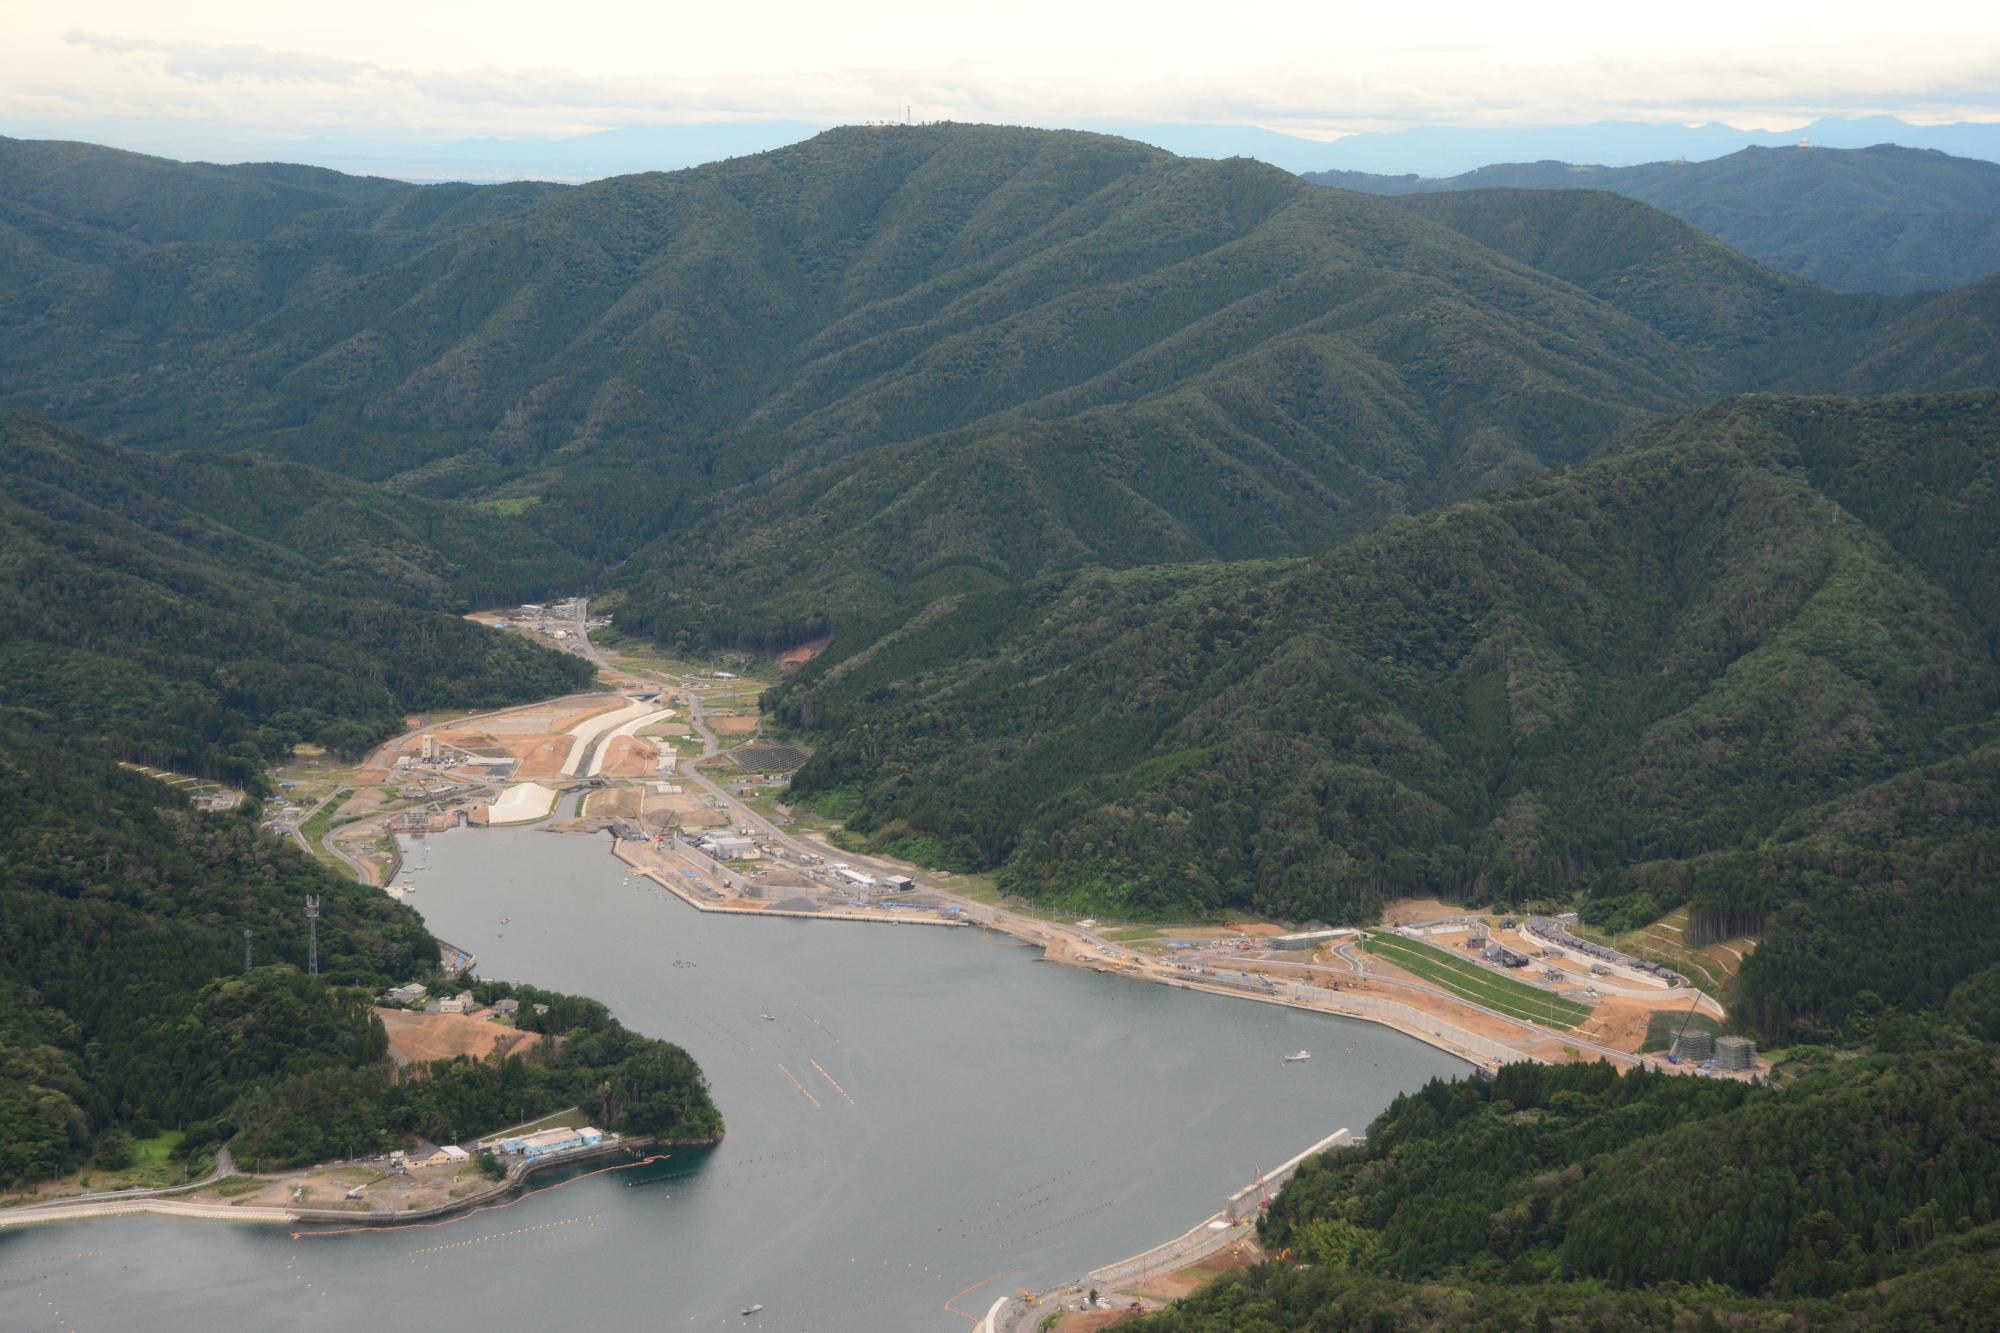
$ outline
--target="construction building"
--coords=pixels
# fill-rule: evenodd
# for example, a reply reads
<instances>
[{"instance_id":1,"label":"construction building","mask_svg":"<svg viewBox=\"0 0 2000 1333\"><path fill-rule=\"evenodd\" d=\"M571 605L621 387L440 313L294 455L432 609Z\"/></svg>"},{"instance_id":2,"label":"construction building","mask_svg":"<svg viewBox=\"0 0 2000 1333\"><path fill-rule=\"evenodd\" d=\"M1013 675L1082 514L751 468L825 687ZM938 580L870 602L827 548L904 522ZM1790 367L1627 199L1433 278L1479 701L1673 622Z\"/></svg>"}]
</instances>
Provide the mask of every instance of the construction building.
<instances>
[{"instance_id":1,"label":"construction building","mask_svg":"<svg viewBox=\"0 0 2000 1333\"><path fill-rule=\"evenodd\" d=\"M1670 1054L1677 1060L1690 1063L1701 1063L1713 1058L1715 1051L1714 1033L1706 1029L1690 1027L1679 1034L1672 1043Z\"/></svg>"},{"instance_id":2,"label":"construction building","mask_svg":"<svg viewBox=\"0 0 2000 1333\"><path fill-rule=\"evenodd\" d=\"M556 1128L502 1140L500 1147L503 1152L518 1154L530 1160L598 1145L603 1139L602 1131L587 1126L578 1128Z\"/></svg>"},{"instance_id":3,"label":"construction building","mask_svg":"<svg viewBox=\"0 0 2000 1333\"><path fill-rule=\"evenodd\" d=\"M1716 1041L1715 1062L1717 1069L1732 1071L1748 1071L1755 1067L1755 1044L1751 1039L1739 1036L1725 1036Z\"/></svg>"}]
</instances>

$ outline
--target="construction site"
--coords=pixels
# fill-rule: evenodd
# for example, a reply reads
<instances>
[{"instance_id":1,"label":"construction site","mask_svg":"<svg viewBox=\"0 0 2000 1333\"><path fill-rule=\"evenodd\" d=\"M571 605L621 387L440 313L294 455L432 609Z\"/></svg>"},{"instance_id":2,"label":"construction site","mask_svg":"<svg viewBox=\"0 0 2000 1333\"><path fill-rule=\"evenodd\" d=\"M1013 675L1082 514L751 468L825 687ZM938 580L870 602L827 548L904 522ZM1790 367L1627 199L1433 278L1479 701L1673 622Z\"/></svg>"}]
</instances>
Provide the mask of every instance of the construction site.
<instances>
[{"instance_id":1,"label":"construction site","mask_svg":"<svg viewBox=\"0 0 2000 1333\"><path fill-rule=\"evenodd\" d=\"M579 600L481 617L592 657L607 690L484 714L424 720L377 752L352 777L340 820L325 846L400 897L418 887L398 866L406 840L456 828L537 825L551 832L607 833L635 880L700 910L826 920L978 927L1028 942L1054 961L1167 984L1365 1018L1397 1028L1490 1069L1510 1059L1595 1060L1751 1077L1761 1066L1737 1046L1704 1045L1726 1014L1716 995L1752 942L1735 942L1725 955L1667 950L1674 923L1655 923L1633 948L1586 936L1573 916L1477 913L1430 899L1392 904L1378 927L1287 931L1268 923L1165 927L1063 920L951 891L949 876L835 848L835 829L798 824L780 800L786 780L810 755L787 737L765 734L755 673L609 657L590 642L588 604Z\"/></svg>"}]
</instances>

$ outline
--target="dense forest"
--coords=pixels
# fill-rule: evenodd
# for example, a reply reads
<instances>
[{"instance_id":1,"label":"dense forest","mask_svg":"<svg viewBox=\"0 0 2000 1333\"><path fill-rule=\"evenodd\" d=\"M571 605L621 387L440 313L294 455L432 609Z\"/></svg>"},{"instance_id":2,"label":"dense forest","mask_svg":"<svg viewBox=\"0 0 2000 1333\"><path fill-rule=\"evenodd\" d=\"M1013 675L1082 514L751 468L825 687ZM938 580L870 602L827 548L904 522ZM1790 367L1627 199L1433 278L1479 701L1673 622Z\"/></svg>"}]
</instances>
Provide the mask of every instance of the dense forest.
<instances>
[{"instance_id":1,"label":"dense forest","mask_svg":"<svg viewBox=\"0 0 2000 1333\"><path fill-rule=\"evenodd\" d=\"M136 757L248 782L296 744L361 751L422 708L473 707L577 689L589 668L466 623L468 607L588 586L624 629L675 644L769 651L826 635L828 650L767 700L816 750L794 790L849 815L846 837L936 866L996 870L1002 890L1095 914L1361 920L1408 892L1505 905L1568 903L1613 930L1686 906L1695 938L1756 933L1732 1021L1805 1051L1784 1088L1523 1066L1399 1099L1359 1149L1313 1163L1265 1222L1284 1260L1235 1276L1160 1320L1167 1328L1975 1326L1992 1304L2000 918L2000 277L1921 296L1922 248L1965 184L1882 185L1941 168L1882 154L1772 164L1840 172L1870 210L1900 191L1905 238L1841 280L1905 293L1840 293L1765 267L1642 201L1595 190L1481 189L1389 199L1318 187L1249 161L1194 162L1107 136L946 124L837 130L775 153L574 187L415 187L293 168L190 166L78 146L0 142L0 602L0 1179L114 1159L130 1134L168 1126L268 1167L480 1128L574 1101L611 1126L701 1138L720 1126L694 1063L579 998L518 991L550 1041L522 1060L393 1071L363 997L436 963L417 918L268 840L243 816L200 816L110 760ZM292 917L304 892L323 894L324 977L300 976ZM1860 234L1821 216L1822 249Z\"/></svg>"},{"instance_id":2,"label":"dense forest","mask_svg":"<svg viewBox=\"0 0 2000 1333\"><path fill-rule=\"evenodd\" d=\"M779 717L821 741L794 788L853 811L847 827L875 845L953 868L999 867L1009 889L1090 912L1174 915L1246 907L1285 919L1367 920L1386 897L1440 891L1476 902L1584 898L1594 920L1628 929L1693 899L1702 913L1747 916L1768 938L1742 975L1750 1019L1769 1038L1838 1019L1863 990L1919 1007L1933 1005L1993 947L1991 747L2000 686L1990 565L2000 544L2000 395L1977 392L1905 400L1746 399L1636 437L1601 460L1494 497L1391 523L1309 561L1177 566L961 589L858 652L830 655L770 697Z\"/></svg>"},{"instance_id":3,"label":"dense forest","mask_svg":"<svg viewBox=\"0 0 2000 1333\"><path fill-rule=\"evenodd\" d=\"M566 188L411 187L302 169L188 166L71 144L0 142L0 219L21 259L0 289L0 400L137 447L261 451L425 494L487 500L602 568L601 602L627 629L683 643L771 650L836 630L864 638L971 582L1180 561L1308 556L1381 523L1577 462L1641 423L1751 388L1869 393L1992 383L1994 287L1926 299L1839 294L1770 272L1649 206L1582 191L1472 192L1480 217L1317 187L1259 163L1188 160L1110 136L970 125L843 128L768 154Z\"/></svg>"},{"instance_id":4,"label":"dense forest","mask_svg":"<svg viewBox=\"0 0 2000 1333\"><path fill-rule=\"evenodd\" d=\"M1799 1060L1804 1069L1777 1089L1647 1072L1621 1075L1606 1065L1505 1065L1492 1080L1437 1081L1392 1103L1360 1144L1306 1161L1260 1223L1261 1240L1280 1260L1230 1277L1145 1326L1171 1330L1494 1327L1602 1329L1835 1326L1981 1328L1999 1291L2000 1121L1996 1123L2000 968L1986 967L1921 1015L1892 1010L1851 1020L1838 1036L1847 1050Z\"/></svg>"},{"instance_id":5,"label":"dense forest","mask_svg":"<svg viewBox=\"0 0 2000 1333\"><path fill-rule=\"evenodd\" d=\"M199 814L157 782L66 744L0 729L0 1016L0 1186L70 1170L127 1137L178 1128L184 1155L226 1141L246 1166L280 1167L388 1145L405 1134L471 1133L572 1104L589 1105L609 1126L678 1137L710 1137L721 1124L696 1066L679 1048L629 1034L596 1003L522 992L552 1006L542 1023L562 1039L555 1053L499 1065L465 1062L393 1073L385 1061L386 1036L367 1006L382 987L431 972L439 951L415 914L377 891L337 875L259 829L252 814ZM320 977L307 978L299 907L307 893L320 897ZM242 930L252 930L256 969L242 973Z\"/></svg>"},{"instance_id":6,"label":"dense forest","mask_svg":"<svg viewBox=\"0 0 2000 1333\"><path fill-rule=\"evenodd\" d=\"M1856 149L1751 147L1713 160L1606 167L1551 161L1498 164L1442 179L1337 171L1309 173L1304 178L1330 187L1411 198L1473 190L1594 190L1626 195L1691 224L1773 270L1845 292L1905 293L1964 286L2000 271L2000 163L1881 143Z\"/></svg>"},{"instance_id":7,"label":"dense forest","mask_svg":"<svg viewBox=\"0 0 2000 1333\"><path fill-rule=\"evenodd\" d=\"M302 741L356 755L402 728L405 715L423 709L493 705L563 693L587 683L591 669L581 660L482 629L455 614L477 600L576 586L586 568L510 519L401 497L291 464L220 456L178 459L133 454L17 414L0 414L0 705L15 722L73 739L98 738L128 758L254 785L268 764Z\"/></svg>"},{"instance_id":8,"label":"dense forest","mask_svg":"<svg viewBox=\"0 0 2000 1333\"><path fill-rule=\"evenodd\" d=\"M244 1166L274 1168L389 1146L410 1136L476 1132L579 1103L609 1127L681 1138L711 1138L721 1126L699 1070L681 1049L628 1032L593 1001L539 995L551 1041L512 1061L394 1069L371 1000L386 985L433 973L439 950L415 914L263 832L254 800L232 815L198 814L161 784L113 762L131 758L232 780L262 792L268 765L305 741L355 755L403 728L408 712L520 702L587 686L588 663L470 623L460 613L479 601L578 586L589 566L514 520L256 456L135 454L19 414L0 414L0 907L0 1189L64 1173L87 1163L116 1169L138 1140L174 1129L183 1159L227 1143ZM299 909L307 894L321 898L320 977L306 977ZM251 931L256 967L242 971L243 931Z\"/></svg>"}]
</instances>

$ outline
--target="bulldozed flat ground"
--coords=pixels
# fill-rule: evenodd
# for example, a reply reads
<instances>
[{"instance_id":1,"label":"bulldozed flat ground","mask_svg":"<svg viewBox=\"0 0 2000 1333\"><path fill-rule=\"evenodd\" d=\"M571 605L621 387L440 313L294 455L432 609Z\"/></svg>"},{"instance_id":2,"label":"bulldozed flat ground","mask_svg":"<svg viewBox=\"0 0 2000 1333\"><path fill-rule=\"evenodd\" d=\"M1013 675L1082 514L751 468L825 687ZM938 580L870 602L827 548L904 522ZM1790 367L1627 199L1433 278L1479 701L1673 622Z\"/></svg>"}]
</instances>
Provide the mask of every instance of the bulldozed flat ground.
<instances>
[{"instance_id":1,"label":"bulldozed flat ground","mask_svg":"<svg viewBox=\"0 0 2000 1333\"><path fill-rule=\"evenodd\" d=\"M539 1033L523 1033L503 1024L470 1015L417 1013L405 1010L377 1007L373 1012L382 1020L389 1039L391 1054L398 1064L450 1059L464 1054L478 1060L496 1055L502 1058L528 1050L542 1039Z\"/></svg>"}]
</instances>

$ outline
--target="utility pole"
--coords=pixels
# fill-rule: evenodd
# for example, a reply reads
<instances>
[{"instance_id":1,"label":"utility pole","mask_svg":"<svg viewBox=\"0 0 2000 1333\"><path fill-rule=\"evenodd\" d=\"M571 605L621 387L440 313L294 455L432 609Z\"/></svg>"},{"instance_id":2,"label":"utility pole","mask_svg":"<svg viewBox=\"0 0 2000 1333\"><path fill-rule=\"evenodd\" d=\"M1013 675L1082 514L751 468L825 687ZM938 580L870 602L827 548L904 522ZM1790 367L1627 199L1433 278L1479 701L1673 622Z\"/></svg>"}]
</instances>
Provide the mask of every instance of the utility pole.
<instances>
[{"instance_id":1,"label":"utility pole","mask_svg":"<svg viewBox=\"0 0 2000 1333\"><path fill-rule=\"evenodd\" d=\"M319 974L316 931L319 914L319 897L307 894L305 901L305 915L308 927L309 939L308 976L315 976Z\"/></svg>"},{"instance_id":2,"label":"utility pole","mask_svg":"<svg viewBox=\"0 0 2000 1333\"><path fill-rule=\"evenodd\" d=\"M252 969L252 931L246 927L243 932L244 962L244 973L249 973Z\"/></svg>"}]
</instances>

